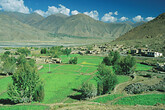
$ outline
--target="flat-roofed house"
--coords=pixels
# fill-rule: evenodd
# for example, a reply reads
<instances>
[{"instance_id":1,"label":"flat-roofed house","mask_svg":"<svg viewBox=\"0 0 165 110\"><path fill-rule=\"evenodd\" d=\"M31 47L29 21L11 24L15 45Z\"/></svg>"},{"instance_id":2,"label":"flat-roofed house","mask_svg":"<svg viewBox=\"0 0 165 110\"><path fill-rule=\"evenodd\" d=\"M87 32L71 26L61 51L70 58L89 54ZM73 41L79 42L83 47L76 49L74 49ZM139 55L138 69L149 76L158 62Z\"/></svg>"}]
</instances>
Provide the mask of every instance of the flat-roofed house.
<instances>
[{"instance_id":1,"label":"flat-roofed house","mask_svg":"<svg viewBox=\"0 0 165 110\"><path fill-rule=\"evenodd\" d=\"M158 52L147 52L147 56L152 57L159 57L163 56L163 54Z\"/></svg>"}]
</instances>

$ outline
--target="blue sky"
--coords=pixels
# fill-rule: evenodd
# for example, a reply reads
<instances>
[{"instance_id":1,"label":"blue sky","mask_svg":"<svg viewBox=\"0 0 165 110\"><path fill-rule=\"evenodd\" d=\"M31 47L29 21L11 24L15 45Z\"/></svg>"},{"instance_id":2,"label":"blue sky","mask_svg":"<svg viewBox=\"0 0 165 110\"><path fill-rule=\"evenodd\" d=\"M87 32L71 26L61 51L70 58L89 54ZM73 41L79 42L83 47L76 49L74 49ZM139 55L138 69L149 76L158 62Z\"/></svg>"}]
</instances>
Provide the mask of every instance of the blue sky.
<instances>
[{"instance_id":1,"label":"blue sky","mask_svg":"<svg viewBox=\"0 0 165 110\"><path fill-rule=\"evenodd\" d=\"M147 21L151 20L155 17L164 12L165 12L165 0L0 0L0 10L9 11L13 11L25 13L31 13L35 12L45 17L46 17L52 14L61 13L68 15L75 15L79 13L83 13L92 17L92 18L106 22L120 22L129 20L130 21L138 22L143 21Z\"/></svg>"}]
</instances>

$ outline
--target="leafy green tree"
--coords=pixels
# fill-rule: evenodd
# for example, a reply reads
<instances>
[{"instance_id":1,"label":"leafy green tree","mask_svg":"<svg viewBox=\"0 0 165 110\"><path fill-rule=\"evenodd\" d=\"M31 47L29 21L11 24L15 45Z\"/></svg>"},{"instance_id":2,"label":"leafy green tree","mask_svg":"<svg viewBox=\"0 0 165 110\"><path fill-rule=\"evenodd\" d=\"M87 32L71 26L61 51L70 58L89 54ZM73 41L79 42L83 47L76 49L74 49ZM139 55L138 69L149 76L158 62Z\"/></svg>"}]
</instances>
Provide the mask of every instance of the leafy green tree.
<instances>
[{"instance_id":1,"label":"leafy green tree","mask_svg":"<svg viewBox=\"0 0 165 110\"><path fill-rule=\"evenodd\" d=\"M77 64L78 58L77 57L73 57L75 58L71 58L69 61L69 64Z\"/></svg>"},{"instance_id":2,"label":"leafy green tree","mask_svg":"<svg viewBox=\"0 0 165 110\"><path fill-rule=\"evenodd\" d=\"M103 63L106 65L111 66L112 64L112 59L113 61L112 57L104 57L102 64Z\"/></svg>"},{"instance_id":3,"label":"leafy green tree","mask_svg":"<svg viewBox=\"0 0 165 110\"><path fill-rule=\"evenodd\" d=\"M1 60L4 61L10 56L6 54L4 54L1 56Z\"/></svg>"},{"instance_id":4,"label":"leafy green tree","mask_svg":"<svg viewBox=\"0 0 165 110\"><path fill-rule=\"evenodd\" d=\"M7 92L8 94L15 103L21 102L19 103L25 103L35 101L42 101L39 99L35 97L41 96L39 95L41 94L36 94L37 91L40 91L40 89L37 89L39 87L40 88L39 85L42 84L40 78L39 80L39 75L38 75L36 66L34 67L33 67L28 63L30 62L23 62L25 63L20 63L20 65L18 65L16 73L14 73L12 77L13 83L8 86L8 90ZM39 96L36 96L37 95Z\"/></svg>"},{"instance_id":5,"label":"leafy green tree","mask_svg":"<svg viewBox=\"0 0 165 110\"><path fill-rule=\"evenodd\" d=\"M87 82L85 82L82 86L81 90L82 94L81 95L83 99L95 97L97 94L97 89L94 84Z\"/></svg>"},{"instance_id":6,"label":"leafy green tree","mask_svg":"<svg viewBox=\"0 0 165 110\"><path fill-rule=\"evenodd\" d=\"M28 48L27 48L19 48L18 47L17 52L26 56L27 56L32 53L31 52Z\"/></svg>"},{"instance_id":7,"label":"leafy green tree","mask_svg":"<svg viewBox=\"0 0 165 110\"><path fill-rule=\"evenodd\" d=\"M42 54L47 54L47 49L46 48L42 48L40 52Z\"/></svg>"},{"instance_id":8,"label":"leafy green tree","mask_svg":"<svg viewBox=\"0 0 165 110\"><path fill-rule=\"evenodd\" d=\"M110 93L110 91L114 89L114 88L117 83L117 78L116 76L109 67L103 64L101 64L100 66L99 64L98 70L97 81L96 79L97 83L97 89L98 95L109 93Z\"/></svg>"},{"instance_id":9,"label":"leafy green tree","mask_svg":"<svg viewBox=\"0 0 165 110\"><path fill-rule=\"evenodd\" d=\"M35 65L35 60L33 59L31 59L28 61L31 66L34 67Z\"/></svg>"},{"instance_id":10,"label":"leafy green tree","mask_svg":"<svg viewBox=\"0 0 165 110\"><path fill-rule=\"evenodd\" d=\"M116 51L114 53L112 50L106 58L105 56L102 63L108 66L112 66L116 64L120 61L120 53Z\"/></svg>"},{"instance_id":11,"label":"leafy green tree","mask_svg":"<svg viewBox=\"0 0 165 110\"><path fill-rule=\"evenodd\" d=\"M17 66L21 64L25 64L26 63L26 59L24 55L20 55L17 60Z\"/></svg>"},{"instance_id":12,"label":"leafy green tree","mask_svg":"<svg viewBox=\"0 0 165 110\"><path fill-rule=\"evenodd\" d=\"M120 53L116 51L115 50L113 58L112 65L118 64L120 60Z\"/></svg>"},{"instance_id":13,"label":"leafy green tree","mask_svg":"<svg viewBox=\"0 0 165 110\"><path fill-rule=\"evenodd\" d=\"M71 52L71 49L66 48L64 51L64 52L68 57Z\"/></svg>"},{"instance_id":14,"label":"leafy green tree","mask_svg":"<svg viewBox=\"0 0 165 110\"><path fill-rule=\"evenodd\" d=\"M136 59L135 58L130 56L129 54L127 57L123 59L117 64L113 67L114 70L116 74L123 75L128 75L134 72L136 63Z\"/></svg>"},{"instance_id":15,"label":"leafy green tree","mask_svg":"<svg viewBox=\"0 0 165 110\"><path fill-rule=\"evenodd\" d=\"M13 57L6 57L3 64L3 71L8 77L9 74L13 74L15 72L16 66L16 59Z\"/></svg>"},{"instance_id":16,"label":"leafy green tree","mask_svg":"<svg viewBox=\"0 0 165 110\"><path fill-rule=\"evenodd\" d=\"M49 51L47 51L48 55L49 55L54 58L58 58L59 56L63 54L62 49L61 50L62 46L57 46L55 47L51 47Z\"/></svg>"},{"instance_id":17,"label":"leafy green tree","mask_svg":"<svg viewBox=\"0 0 165 110\"><path fill-rule=\"evenodd\" d=\"M0 73L2 72L2 68L3 70L1 59L0 61Z\"/></svg>"},{"instance_id":18,"label":"leafy green tree","mask_svg":"<svg viewBox=\"0 0 165 110\"><path fill-rule=\"evenodd\" d=\"M10 55L12 53L9 51L5 51L4 54L6 55Z\"/></svg>"}]
</instances>

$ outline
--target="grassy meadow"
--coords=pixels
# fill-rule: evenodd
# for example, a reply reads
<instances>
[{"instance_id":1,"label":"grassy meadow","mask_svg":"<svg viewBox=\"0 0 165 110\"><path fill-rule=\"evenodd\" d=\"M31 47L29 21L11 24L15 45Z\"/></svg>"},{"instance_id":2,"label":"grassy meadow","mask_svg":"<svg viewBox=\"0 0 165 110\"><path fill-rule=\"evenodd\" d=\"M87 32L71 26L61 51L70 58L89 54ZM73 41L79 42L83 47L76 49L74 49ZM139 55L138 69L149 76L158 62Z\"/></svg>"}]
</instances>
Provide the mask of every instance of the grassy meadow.
<instances>
[{"instance_id":1,"label":"grassy meadow","mask_svg":"<svg viewBox=\"0 0 165 110\"><path fill-rule=\"evenodd\" d=\"M138 105L136 104L143 105L154 105L159 103L164 104L165 104L165 95L163 94L148 94L146 95L142 95L130 96L119 99L116 103L115 101L115 104L122 105Z\"/></svg>"},{"instance_id":2,"label":"grassy meadow","mask_svg":"<svg viewBox=\"0 0 165 110\"><path fill-rule=\"evenodd\" d=\"M40 64L44 66L43 67L39 72L41 79L44 82L45 88L44 87L45 92L45 96L44 100L42 104L63 103L71 103L76 101L78 100L71 97L69 96L73 96L80 95L80 93L76 91L80 89L82 84L87 81L89 81L96 84L96 82L94 79L94 75L97 71L98 64L99 65L102 61L103 57L95 56L89 56L73 55L69 55L68 57L65 55L60 56L63 62L63 64ZM157 97L157 96L161 99L162 95L154 95L149 96L144 96L126 97L117 101L115 104L128 104L132 105L138 103L136 104L141 104L140 100L141 97L145 99L146 98L155 99L157 100L156 101L161 103L162 101L155 97ZM7 94L7 87L9 83L12 83L12 79L11 76L9 76L0 79L1 86L0 89L0 100L6 100L10 97ZM100 98L94 99L93 102L106 103L115 99L118 97L123 96L122 94L112 94ZM29 110L29 109L33 109L37 106L42 110L43 109L50 109L46 106L42 106L36 105L36 106L26 105L28 106L12 106L13 108L11 109L16 109L18 110L22 108ZM137 71L142 70L140 71L145 71L150 69L153 67L140 64L137 63L136 68ZM118 83L122 83L130 80L132 79L128 76L117 75ZM74 65L75 64L67 64L70 58L75 56L78 57L78 64ZM148 102L147 102L143 104L151 105L156 104L152 101ZM0 109L9 109L12 107L8 106L3 106L5 107L0 107ZM135 98L139 99L134 102L131 101L135 99L137 99ZM48 73L49 71L49 67L50 69L50 73Z\"/></svg>"}]
</instances>

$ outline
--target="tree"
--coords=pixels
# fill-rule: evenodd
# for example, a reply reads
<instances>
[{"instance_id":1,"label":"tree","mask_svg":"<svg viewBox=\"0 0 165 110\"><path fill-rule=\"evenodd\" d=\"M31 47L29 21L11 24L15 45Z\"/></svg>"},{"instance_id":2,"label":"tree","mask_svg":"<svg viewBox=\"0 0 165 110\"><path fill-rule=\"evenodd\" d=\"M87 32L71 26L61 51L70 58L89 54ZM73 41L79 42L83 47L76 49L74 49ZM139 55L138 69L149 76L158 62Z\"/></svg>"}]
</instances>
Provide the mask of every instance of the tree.
<instances>
[{"instance_id":1,"label":"tree","mask_svg":"<svg viewBox=\"0 0 165 110\"><path fill-rule=\"evenodd\" d=\"M57 46L55 47L51 47L49 51L47 51L48 55L49 55L54 58L58 58L59 56L63 54L62 49L61 51L62 46Z\"/></svg>"},{"instance_id":2,"label":"tree","mask_svg":"<svg viewBox=\"0 0 165 110\"><path fill-rule=\"evenodd\" d=\"M112 50L106 58L105 56L102 62L104 64L108 66L112 66L119 62L120 60L120 53L116 51L114 53Z\"/></svg>"},{"instance_id":3,"label":"tree","mask_svg":"<svg viewBox=\"0 0 165 110\"><path fill-rule=\"evenodd\" d=\"M17 60L17 66L21 64L25 64L27 60L26 59L24 55L20 55Z\"/></svg>"},{"instance_id":4,"label":"tree","mask_svg":"<svg viewBox=\"0 0 165 110\"><path fill-rule=\"evenodd\" d=\"M73 57L75 58L71 58L69 61L69 64L77 64L78 58L77 57Z\"/></svg>"},{"instance_id":5,"label":"tree","mask_svg":"<svg viewBox=\"0 0 165 110\"><path fill-rule=\"evenodd\" d=\"M8 90L7 92L8 94L15 103L22 102L20 103L24 102L23 103L35 101L41 101L41 100L37 98L35 98L40 96L41 95L36 93L38 93L37 91L43 90L41 89L42 83L40 79L39 80L39 75L38 75L36 66L32 67L29 63L29 62L25 61L27 62L21 63L18 65L16 73L14 73L12 77L13 83L8 86Z\"/></svg>"},{"instance_id":6,"label":"tree","mask_svg":"<svg viewBox=\"0 0 165 110\"><path fill-rule=\"evenodd\" d=\"M68 57L71 52L71 49L66 48L64 52Z\"/></svg>"},{"instance_id":7,"label":"tree","mask_svg":"<svg viewBox=\"0 0 165 110\"><path fill-rule=\"evenodd\" d=\"M112 57L104 57L102 64L103 63L106 65L111 66L112 64L112 59L113 61Z\"/></svg>"},{"instance_id":8,"label":"tree","mask_svg":"<svg viewBox=\"0 0 165 110\"><path fill-rule=\"evenodd\" d=\"M136 59L135 58L130 56L129 54L127 57L123 59L117 64L113 67L114 70L116 74L123 75L128 75L134 72L136 63Z\"/></svg>"},{"instance_id":9,"label":"tree","mask_svg":"<svg viewBox=\"0 0 165 110\"><path fill-rule=\"evenodd\" d=\"M5 55L10 55L11 52L9 51L4 52Z\"/></svg>"},{"instance_id":10,"label":"tree","mask_svg":"<svg viewBox=\"0 0 165 110\"><path fill-rule=\"evenodd\" d=\"M103 64L101 64L100 66L99 64L98 70L97 81L96 79L97 83L97 89L98 95L109 93L110 93L110 91L114 89L114 88L117 83L117 78L115 74L111 72L113 71L107 66Z\"/></svg>"},{"instance_id":11,"label":"tree","mask_svg":"<svg viewBox=\"0 0 165 110\"><path fill-rule=\"evenodd\" d=\"M18 48L17 52L25 55L27 56L32 52L27 48Z\"/></svg>"},{"instance_id":12,"label":"tree","mask_svg":"<svg viewBox=\"0 0 165 110\"><path fill-rule=\"evenodd\" d=\"M83 99L95 97L97 94L97 89L94 84L87 82L85 82L82 86L81 90L82 94L81 95Z\"/></svg>"},{"instance_id":13,"label":"tree","mask_svg":"<svg viewBox=\"0 0 165 110\"><path fill-rule=\"evenodd\" d=\"M3 70L1 59L0 61L0 73L2 72L2 68Z\"/></svg>"},{"instance_id":14,"label":"tree","mask_svg":"<svg viewBox=\"0 0 165 110\"><path fill-rule=\"evenodd\" d=\"M115 50L113 58L112 65L118 64L120 60L120 53L116 51Z\"/></svg>"},{"instance_id":15,"label":"tree","mask_svg":"<svg viewBox=\"0 0 165 110\"><path fill-rule=\"evenodd\" d=\"M47 49L46 48L42 48L40 52L42 54L47 54Z\"/></svg>"},{"instance_id":16,"label":"tree","mask_svg":"<svg viewBox=\"0 0 165 110\"><path fill-rule=\"evenodd\" d=\"M15 72L16 66L16 59L13 57L8 57L10 56L6 57L4 60L3 67L3 71L8 77L9 74L13 74Z\"/></svg>"}]
</instances>

